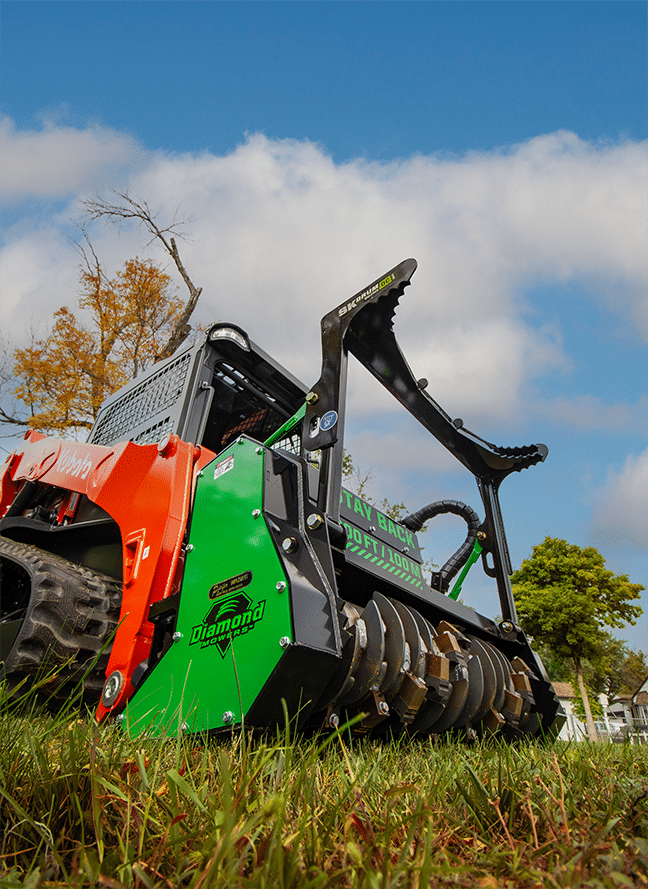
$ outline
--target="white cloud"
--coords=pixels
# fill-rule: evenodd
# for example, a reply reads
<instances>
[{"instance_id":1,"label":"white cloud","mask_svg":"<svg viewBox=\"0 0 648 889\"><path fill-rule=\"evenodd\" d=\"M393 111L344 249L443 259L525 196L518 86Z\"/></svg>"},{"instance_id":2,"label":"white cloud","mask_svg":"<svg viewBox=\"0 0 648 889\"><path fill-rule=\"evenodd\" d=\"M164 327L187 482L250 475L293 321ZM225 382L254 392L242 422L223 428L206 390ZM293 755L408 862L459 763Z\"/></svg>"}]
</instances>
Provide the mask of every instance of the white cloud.
<instances>
[{"instance_id":1,"label":"white cloud","mask_svg":"<svg viewBox=\"0 0 648 889\"><path fill-rule=\"evenodd\" d=\"M147 154L134 138L104 127L80 129L46 123L42 130L17 130L9 117L0 120L0 153L3 161L0 170L0 198L3 202L18 201L26 197L54 199L68 196L80 190L101 187L105 178L114 178L115 174L124 176L133 165L144 160Z\"/></svg>"},{"instance_id":2,"label":"white cloud","mask_svg":"<svg viewBox=\"0 0 648 889\"><path fill-rule=\"evenodd\" d=\"M169 217L176 208L193 219L187 229L192 241L180 245L184 261L195 282L203 287L198 320L228 319L238 322L263 346L308 383L318 377L320 357L319 318L327 311L407 256L416 256L420 265L395 317L397 336L416 374L430 379L430 392L454 415L463 415L469 425L474 414L509 417L524 404L527 383L548 369L565 366L559 331L525 322L524 290L546 282L581 281L614 310L629 315L648 338L646 244L648 222L641 191L646 177L646 143L593 144L563 132L533 139L502 152L473 153L464 157L419 156L386 165L359 160L337 165L321 147L307 141L271 140L256 134L227 156L154 154L121 182ZM66 213L33 230L11 229L0 258L4 267L4 312L10 325L37 306L43 311L73 302L78 264L63 238L76 207L73 201ZM17 133L5 124L15 157L20 145L38 161L31 181L23 163L10 177L10 188L56 191L62 181L79 189L101 189L103 169L135 159L137 150L120 134L49 126L40 133ZM117 231L97 226L91 237L110 274L132 255L144 253L144 236L133 229ZM363 384L358 398L370 411L373 397ZM153 244L151 254L167 263Z\"/></svg>"},{"instance_id":3,"label":"white cloud","mask_svg":"<svg viewBox=\"0 0 648 889\"><path fill-rule=\"evenodd\" d=\"M35 318L37 323L47 322L49 316L62 305L73 305L76 300L76 283L79 258L73 247L57 228L49 227L34 231L27 236L12 240L2 249L0 267L0 291L2 295L2 314L5 319L11 319L4 329L12 329L13 337L19 337Z\"/></svg>"},{"instance_id":4,"label":"white cloud","mask_svg":"<svg viewBox=\"0 0 648 889\"><path fill-rule=\"evenodd\" d=\"M618 472L611 472L605 487L600 493L592 524L592 533L597 545L606 544L617 548L638 547L648 551L648 523L645 519L648 515L648 449L637 456L629 455L622 470Z\"/></svg>"}]
</instances>

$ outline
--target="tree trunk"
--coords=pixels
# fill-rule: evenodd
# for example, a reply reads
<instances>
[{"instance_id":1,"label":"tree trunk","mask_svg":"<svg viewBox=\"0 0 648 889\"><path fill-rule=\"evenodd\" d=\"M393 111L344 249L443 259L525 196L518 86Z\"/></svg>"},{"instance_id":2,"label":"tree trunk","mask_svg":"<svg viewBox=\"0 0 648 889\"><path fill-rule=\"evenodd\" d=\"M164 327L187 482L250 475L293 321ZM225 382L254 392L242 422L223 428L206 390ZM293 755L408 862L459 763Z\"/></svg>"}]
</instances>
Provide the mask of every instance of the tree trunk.
<instances>
[{"instance_id":1,"label":"tree trunk","mask_svg":"<svg viewBox=\"0 0 648 889\"><path fill-rule=\"evenodd\" d=\"M588 737L590 741L596 742L599 740L598 735L592 714L587 690L585 685L582 665L580 659L574 659L576 669L578 684L585 712Z\"/></svg>"}]
</instances>

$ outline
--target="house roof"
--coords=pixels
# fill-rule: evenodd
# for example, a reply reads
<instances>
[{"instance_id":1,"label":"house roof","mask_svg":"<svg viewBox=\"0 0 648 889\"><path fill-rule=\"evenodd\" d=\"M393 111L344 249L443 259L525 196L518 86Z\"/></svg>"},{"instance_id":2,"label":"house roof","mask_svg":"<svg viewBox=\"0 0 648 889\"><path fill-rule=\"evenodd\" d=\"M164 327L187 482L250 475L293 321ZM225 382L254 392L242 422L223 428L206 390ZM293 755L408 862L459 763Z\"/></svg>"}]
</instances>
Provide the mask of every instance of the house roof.
<instances>
[{"instance_id":1,"label":"house roof","mask_svg":"<svg viewBox=\"0 0 648 889\"><path fill-rule=\"evenodd\" d=\"M648 675L643 683L639 687L635 693L635 698L637 698L636 703L645 703L645 701L639 701L638 698L639 694L644 695L648 694Z\"/></svg>"}]
</instances>

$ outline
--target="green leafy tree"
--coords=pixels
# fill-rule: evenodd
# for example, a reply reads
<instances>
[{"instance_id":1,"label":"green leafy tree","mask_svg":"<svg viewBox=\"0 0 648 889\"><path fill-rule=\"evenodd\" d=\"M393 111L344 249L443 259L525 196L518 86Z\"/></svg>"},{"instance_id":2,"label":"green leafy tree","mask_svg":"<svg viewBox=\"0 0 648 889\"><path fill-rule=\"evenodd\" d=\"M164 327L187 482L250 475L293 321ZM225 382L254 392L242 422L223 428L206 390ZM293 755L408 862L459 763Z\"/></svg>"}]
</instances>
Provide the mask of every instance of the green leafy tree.
<instances>
[{"instance_id":1,"label":"green leafy tree","mask_svg":"<svg viewBox=\"0 0 648 889\"><path fill-rule=\"evenodd\" d=\"M604 721L604 710L598 698L595 696L588 700L592 718L598 721ZM587 713L583 698L577 697L574 702L573 711L579 719L587 721Z\"/></svg>"},{"instance_id":2,"label":"green leafy tree","mask_svg":"<svg viewBox=\"0 0 648 889\"><path fill-rule=\"evenodd\" d=\"M606 568L603 556L593 547L582 548L548 536L541 545L534 547L532 557L524 561L512 577L513 588L521 625L530 636L545 643L558 655L571 658L584 706L589 738L596 741L597 736L585 682L584 666L587 659L597 660L607 637L604 627L623 627L625 623L633 624L642 611L635 602L644 588L639 584L630 583L627 575L616 575Z\"/></svg>"},{"instance_id":3,"label":"green leafy tree","mask_svg":"<svg viewBox=\"0 0 648 889\"><path fill-rule=\"evenodd\" d=\"M556 653L546 642L536 639L534 642L534 649L541 659L549 677L552 682L575 682L575 677L573 666L571 659Z\"/></svg>"},{"instance_id":4,"label":"green leafy tree","mask_svg":"<svg viewBox=\"0 0 648 889\"><path fill-rule=\"evenodd\" d=\"M596 652L583 662L583 669L585 684L589 694L597 695L604 693L611 700L617 696L633 694L642 684L648 676L648 660L643 652L631 649L621 640L606 631L602 631L601 645L596 646ZM568 682L575 686L577 679L572 659L558 654L545 642L534 640L534 648L541 658L552 682ZM591 710L596 718L602 717L602 710L599 706L597 698L590 697ZM579 697L575 707L576 714L584 717L585 713L584 707Z\"/></svg>"},{"instance_id":5,"label":"green leafy tree","mask_svg":"<svg viewBox=\"0 0 648 889\"><path fill-rule=\"evenodd\" d=\"M633 695L648 676L648 663L644 652L630 649L621 641L610 636L609 641L604 650L598 672L602 686L601 690L611 698L620 695Z\"/></svg>"}]
</instances>

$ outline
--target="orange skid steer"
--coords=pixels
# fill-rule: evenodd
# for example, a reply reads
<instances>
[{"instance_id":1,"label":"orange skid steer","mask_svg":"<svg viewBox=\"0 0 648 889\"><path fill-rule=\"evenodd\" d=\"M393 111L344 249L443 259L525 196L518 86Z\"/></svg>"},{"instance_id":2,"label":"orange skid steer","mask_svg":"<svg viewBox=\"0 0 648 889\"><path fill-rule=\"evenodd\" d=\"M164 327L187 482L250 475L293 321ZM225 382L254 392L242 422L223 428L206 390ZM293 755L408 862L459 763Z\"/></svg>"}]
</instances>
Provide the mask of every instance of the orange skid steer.
<instances>
[{"instance_id":1,"label":"orange skid steer","mask_svg":"<svg viewBox=\"0 0 648 889\"><path fill-rule=\"evenodd\" d=\"M308 389L232 324L216 323L202 340L155 365L105 401L85 445L30 433L5 463L0 478L0 573L2 613L0 661L10 692L54 665L45 688L51 702L63 701L81 681L86 702L96 705L98 720L117 719L130 734L213 733L241 725L264 727L283 723L286 708L299 729L333 728L352 718L355 732L416 737L452 731L470 738L497 733L507 738L556 735L565 717L541 663L518 624L510 582L511 568L498 496L499 485L509 475L545 460L545 446L497 447L455 422L426 392L426 381L415 379L394 337L394 310L417 266L410 258L323 317L320 379ZM347 364L351 354L475 477L484 515L453 499L433 502L398 522L342 486ZM426 521L445 513L457 514L467 523L467 539L439 570L425 579L417 533ZM477 561L498 591L501 616L494 621L456 600L467 572Z\"/></svg>"}]
</instances>

